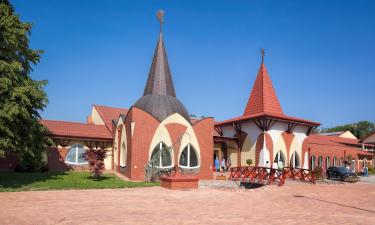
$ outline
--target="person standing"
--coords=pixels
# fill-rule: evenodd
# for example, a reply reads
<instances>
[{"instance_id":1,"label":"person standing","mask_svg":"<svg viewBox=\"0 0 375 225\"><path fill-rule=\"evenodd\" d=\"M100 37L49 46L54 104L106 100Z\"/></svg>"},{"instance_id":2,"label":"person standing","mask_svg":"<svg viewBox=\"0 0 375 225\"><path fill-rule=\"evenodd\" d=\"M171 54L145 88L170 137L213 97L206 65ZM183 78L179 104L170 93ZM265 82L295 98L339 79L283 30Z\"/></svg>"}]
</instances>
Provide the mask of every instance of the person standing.
<instances>
[{"instance_id":1,"label":"person standing","mask_svg":"<svg viewBox=\"0 0 375 225\"><path fill-rule=\"evenodd\" d=\"M224 173L226 170L226 161L224 157L223 156L221 163L221 168Z\"/></svg>"},{"instance_id":2,"label":"person standing","mask_svg":"<svg viewBox=\"0 0 375 225\"><path fill-rule=\"evenodd\" d=\"M270 169L271 165L270 165L269 161L266 161L265 167L267 168L267 173L270 173Z\"/></svg>"},{"instance_id":3,"label":"person standing","mask_svg":"<svg viewBox=\"0 0 375 225\"><path fill-rule=\"evenodd\" d=\"M272 165L272 169L274 170L274 174L275 178L279 173L278 168L278 161L275 159Z\"/></svg>"},{"instance_id":4,"label":"person standing","mask_svg":"<svg viewBox=\"0 0 375 225\"><path fill-rule=\"evenodd\" d=\"M280 161L282 160L278 161L278 170L283 170L284 166L282 161Z\"/></svg>"},{"instance_id":5,"label":"person standing","mask_svg":"<svg viewBox=\"0 0 375 225\"><path fill-rule=\"evenodd\" d=\"M227 160L227 169L228 171L231 167L231 160L229 157Z\"/></svg>"},{"instance_id":6,"label":"person standing","mask_svg":"<svg viewBox=\"0 0 375 225\"><path fill-rule=\"evenodd\" d=\"M216 172L220 172L220 162L217 156L214 162L216 171Z\"/></svg>"}]
</instances>

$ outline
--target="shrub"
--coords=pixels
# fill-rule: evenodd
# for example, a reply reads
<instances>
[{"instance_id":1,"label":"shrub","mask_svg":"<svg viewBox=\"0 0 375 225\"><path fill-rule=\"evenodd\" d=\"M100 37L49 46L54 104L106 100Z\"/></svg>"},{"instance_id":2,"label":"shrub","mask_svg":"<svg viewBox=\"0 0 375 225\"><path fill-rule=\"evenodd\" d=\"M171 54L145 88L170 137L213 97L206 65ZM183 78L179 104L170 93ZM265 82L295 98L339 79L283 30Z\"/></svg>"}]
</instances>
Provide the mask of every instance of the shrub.
<instances>
[{"instance_id":1,"label":"shrub","mask_svg":"<svg viewBox=\"0 0 375 225\"><path fill-rule=\"evenodd\" d=\"M246 162L248 166L251 166L253 164L253 160L251 159L247 159Z\"/></svg>"},{"instance_id":2,"label":"shrub","mask_svg":"<svg viewBox=\"0 0 375 225\"><path fill-rule=\"evenodd\" d=\"M104 160L107 156L108 150L102 149L93 150L95 149L90 149L86 151L85 156L89 164L89 168L94 178L98 178L102 175L105 168L104 164Z\"/></svg>"},{"instance_id":3,"label":"shrub","mask_svg":"<svg viewBox=\"0 0 375 225\"><path fill-rule=\"evenodd\" d=\"M49 167L47 165L43 165L40 169L41 172L49 172Z\"/></svg>"},{"instance_id":4,"label":"shrub","mask_svg":"<svg viewBox=\"0 0 375 225\"><path fill-rule=\"evenodd\" d=\"M369 166L368 169L369 174L374 175L375 175L375 167L373 166Z\"/></svg>"},{"instance_id":5,"label":"shrub","mask_svg":"<svg viewBox=\"0 0 375 225\"><path fill-rule=\"evenodd\" d=\"M324 175L322 167L318 166L317 166L314 171L315 173L316 179L323 179L324 177Z\"/></svg>"}]
</instances>

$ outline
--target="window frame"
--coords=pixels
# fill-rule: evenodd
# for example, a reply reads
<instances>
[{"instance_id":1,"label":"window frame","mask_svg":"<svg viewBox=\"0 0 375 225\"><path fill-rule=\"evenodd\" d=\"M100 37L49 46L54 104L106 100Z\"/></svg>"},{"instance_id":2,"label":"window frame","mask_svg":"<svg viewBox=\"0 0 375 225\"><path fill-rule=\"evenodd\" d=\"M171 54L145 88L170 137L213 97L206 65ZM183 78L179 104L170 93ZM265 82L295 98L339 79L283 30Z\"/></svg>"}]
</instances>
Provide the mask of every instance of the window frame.
<instances>
[{"instance_id":1,"label":"window frame","mask_svg":"<svg viewBox=\"0 0 375 225\"><path fill-rule=\"evenodd\" d=\"M83 145L76 143L71 146L67 152L66 156L65 157L64 163L66 164L73 165L88 165L89 163L86 159L86 162L82 163L78 163L78 149L81 148L86 152L87 152L87 148L86 150ZM75 162L71 162L67 160L68 155L70 151L74 151L73 150L75 151Z\"/></svg>"},{"instance_id":2,"label":"window frame","mask_svg":"<svg viewBox=\"0 0 375 225\"><path fill-rule=\"evenodd\" d=\"M193 146L189 143L188 145L184 147L179 156L178 165L180 168L187 169L195 169L200 168L200 158L197 151L194 147L194 145L192 149L191 146ZM180 165L180 159L183 152L186 148L188 148L187 151L188 149L187 162L187 166ZM195 153L197 157L197 166L191 167L190 164L190 153L191 151L195 151Z\"/></svg>"},{"instance_id":3,"label":"window frame","mask_svg":"<svg viewBox=\"0 0 375 225\"><path fill-rule=\"evenodd\" d=\"M169 169L174 167L173 154L173 152L169 149L167 150L169 153L171 160L171 165L169 166L162 166L162 157L163 143L166 147L167 145L163 142L162 141L156 145L154 148L152 152L151 153L150 160L151 162L152 158L154 152L154 150L155 152L158 145L159 147L159 165L155 167L157 168L164 169Z\"/></svg>"}]
</instances>

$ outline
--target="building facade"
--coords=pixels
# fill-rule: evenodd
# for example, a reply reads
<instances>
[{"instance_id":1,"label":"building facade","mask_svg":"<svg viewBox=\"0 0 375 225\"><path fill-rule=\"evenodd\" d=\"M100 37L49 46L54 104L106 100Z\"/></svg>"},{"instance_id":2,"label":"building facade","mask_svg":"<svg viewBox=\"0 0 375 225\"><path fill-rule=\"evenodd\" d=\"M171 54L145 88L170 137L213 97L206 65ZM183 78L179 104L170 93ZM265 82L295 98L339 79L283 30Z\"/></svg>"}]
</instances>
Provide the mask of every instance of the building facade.
<instances>
[{"instance_id":1,"label":"building facade","mask_svg":"<svg viewBox=\"0 0 375 225\"><path fill-rule=\"evenodd\" d=\"M264 62L264 56L249 98L242 116L220 122L215 123L214 144L214 157L229 159L230 166L235 167L248 166L249 159L255 166L266 166L271 165L275 162L280 163L285 167L301 168L314 170L318 166L325 170L331 166L345 166L347 163L353 171L361 171L363 167L375 165L374 156L375 145L370 143L371 135L366 139L368 144L362 143L352 134L349 131L330 134L312 134L313 130L318 127L320 123L285 115L280 104Z\"/></svg>"},{"instance_id":2,"label":"building facade","mask_svg":"<svg viewBox=\"0 0 375 225\"><path fill-rule=\"evenodd\" d=\"M319 166L325 169L331 166L340 166L349 161L353 170L360 170L365 166L373 165L375 133L360 142L348 132L322 135L312 133L320 124L316 122L285 115L282 108L264 62L264 55L248 101L242 116L215 123L214 118L193 119L181 101L177 98L164 44L162 29L159 36L144 91L142 96L128 109L93 105L86 123L78 123L62 121L44 120L40 122L49 129L54 145L49 148L45 160L51 171L78 170L88 170L88 164L83 155L87 149L107 149L109 154L104 163L106 169L120 172L132 180L144 180L146 168L151 164L161 169L169 170L176 167L197 173L200 179L213 179L214 158L226 159L228 166L234 167L247 166L250 161L257 166L266 166L274 162L281 163L286 167L313 169ZM0 159L0 170L13 170L18 163L17 158L9 151L4 159Z\"/></svg>"}]
</instances>

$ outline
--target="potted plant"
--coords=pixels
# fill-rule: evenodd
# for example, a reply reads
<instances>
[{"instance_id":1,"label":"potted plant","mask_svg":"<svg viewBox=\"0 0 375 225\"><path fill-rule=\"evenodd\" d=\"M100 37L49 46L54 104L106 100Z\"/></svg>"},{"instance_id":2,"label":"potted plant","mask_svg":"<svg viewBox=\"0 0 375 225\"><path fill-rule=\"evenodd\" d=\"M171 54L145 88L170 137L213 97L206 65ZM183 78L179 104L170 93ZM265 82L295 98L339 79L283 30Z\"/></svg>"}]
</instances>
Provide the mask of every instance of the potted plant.
<instances>
[{"instance_id":1,"label":"potted plant","mask_svg":"<svg viewBox=\"0 0 375 225\"><path fill-rule=\"evenodd\" d=\"M247 159L246 162L247 165L250 166L253 164L253 160L251 159Z\"/></svg>"}]
</instances>

